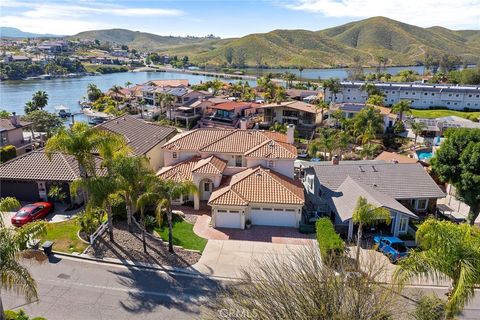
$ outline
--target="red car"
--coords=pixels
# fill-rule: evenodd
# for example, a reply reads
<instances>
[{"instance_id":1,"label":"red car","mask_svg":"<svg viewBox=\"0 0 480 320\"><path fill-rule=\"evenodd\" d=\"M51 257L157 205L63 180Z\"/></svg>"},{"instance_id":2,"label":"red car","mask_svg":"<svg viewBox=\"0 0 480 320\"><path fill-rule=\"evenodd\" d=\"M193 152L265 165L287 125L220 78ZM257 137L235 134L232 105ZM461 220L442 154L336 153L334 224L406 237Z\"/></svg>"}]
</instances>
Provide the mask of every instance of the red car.
<instances>
[{"instance_id":1,"label":"red car","mask_svg":"<svg viewBox=\"0 0 480 320\"><path fill-rule=\"evenodd\" d=\"M29 204L23 207L12 217L11 222L13 226L19 227L25 225L26 223L41 219L45 217L46 215L54 210L53 204L49 202L37 202L32 204Z\"/></svg>"}]
</instances>

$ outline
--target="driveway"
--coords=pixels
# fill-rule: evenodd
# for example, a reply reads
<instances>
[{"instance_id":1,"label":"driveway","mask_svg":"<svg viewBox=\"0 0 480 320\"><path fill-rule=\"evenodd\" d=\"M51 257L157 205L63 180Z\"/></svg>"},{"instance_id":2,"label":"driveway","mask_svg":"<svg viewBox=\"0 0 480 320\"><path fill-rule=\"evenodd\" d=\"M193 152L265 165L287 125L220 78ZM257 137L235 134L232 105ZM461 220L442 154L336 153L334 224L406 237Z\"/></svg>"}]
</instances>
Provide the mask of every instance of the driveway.
<instances>
[{"instance_id":1,"label":"driveway","mask_svg":"<svg viewBox=\"0 0 480 320\"><path fill-rule=\"evenodd\" d=\"M250 241L226 240L209 240L205 248L200 261L192 267L203 274L219 277L236 278L241 278L241 270L244 268L255 268L256 263L274 258L286 262L293 257L295 253L305 249L305 245L274 243ZM315 241L311 241L309 245L316 245Z\"/></svg>"},{"instance_id":2,"label":"driveway","mask_svg":"<svg viewBox=\"0 0 480 320\"><path fill-rule=\"evenodd\" d=\"M62 204L55 204L55 210L51 213L46 216L45 220L49 222L60 222L72 219L80 212L85 209L83 207L69 211L65 211L68 205ZM11 218L15 215L16 212L7 212L1 217L4 223L7 228L12 226L11 222ZM22 202L21 205L24 206L28 204L27 202Z\"/></svg>"},{"instance_id":3,"label":"driveway","mask_svg":"<svg viewBox=\"0 0 480 320\"><path fill-rule=\"evenodd\" d=\"M257 226L253 226L249 229L242 230L240 229L218 228L212 228L210 225L211 217L207 215L203 215L198 217L194 226L193 231L199 236L211 240L232 240L253 241L280 244L310 244L316 237L312 234L302 234L296 228Z\"/></svg>"}]
</instances>

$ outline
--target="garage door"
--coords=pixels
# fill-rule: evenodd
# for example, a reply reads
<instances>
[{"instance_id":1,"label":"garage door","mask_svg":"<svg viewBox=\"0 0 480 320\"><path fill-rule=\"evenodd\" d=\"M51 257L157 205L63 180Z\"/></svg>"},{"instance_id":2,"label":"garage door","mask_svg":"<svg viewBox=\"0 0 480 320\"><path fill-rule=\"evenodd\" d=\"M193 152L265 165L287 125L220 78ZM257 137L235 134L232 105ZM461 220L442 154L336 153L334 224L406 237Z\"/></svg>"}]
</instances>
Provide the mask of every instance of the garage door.
<instances>
[{"instance_id":1,"label":"garage door","mask_svg":"<svg viewBox=\"0 0 480 320\"><path fill-rule=\"evenodd\" d=\"M296 227L297 223L296 215L294 210L285 209L261 208L252 208L251 213L251 221L253 225L279 226L290 227Z\"/></svg>"},{"instance_id":2,"label":"garage door","mask_svg":"<svg viewBox=\"0 0 480 320\"><path fill-rule=\"evenodd\" d=\"M216 214L215 215L216 223L216 227L225 228L241 228L241 216L240 212L223 210L217 210Z\"/></svg>"},{"instance_id":3,"label":"garage door","mask_svg":"<svg viewBox=\"0 0 480 320\"><path fill-rule=\"evenodd\" d=\"M37 183L34 181L18 181L0 180L0 197L14 197L21 201L35 201L39 200L39 192Z\"/></svg>"}]
</instances>

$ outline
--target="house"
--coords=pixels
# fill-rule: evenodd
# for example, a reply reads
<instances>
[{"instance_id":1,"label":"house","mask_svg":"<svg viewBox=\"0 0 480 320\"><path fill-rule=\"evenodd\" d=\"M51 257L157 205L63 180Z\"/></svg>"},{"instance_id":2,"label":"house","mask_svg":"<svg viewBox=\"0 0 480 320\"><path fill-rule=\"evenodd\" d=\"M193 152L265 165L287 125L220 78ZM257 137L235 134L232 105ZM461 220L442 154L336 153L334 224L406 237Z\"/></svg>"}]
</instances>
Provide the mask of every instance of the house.
<instances>
[{"instance_id":1,"label":"house","mask_svg":"<svg viewBox=\"0 0 480 320\"><path fill-rule=\"evenodd\" d=\"M274 103L263 105L258 107L259 113L263 114L263 121L261 125L270 126L277 122L281 124L294 124L299 132L306 132L307 135L314 131L316 126L322 122L322 115L321 110L315 107L315 105L300 101L292 100L294 101L287 101L279 103Z\"/></svg>"},{"instance_id":2,"label":"house","mask_svg":"<svg viewBox=\"0 0 480 320\"><path fill-rule=\"evenodd\" d=\"M420 143L426 143L438 145L440 141L439 137L443 137L446 130L450 128L463 128L480 129L480 123L471 121L471 120L456 116L446 116L448 117L443 117L431 119L427 118L416 118L412 121L423 123L424 127L421 134L417 138ZM411 128L411 125L408 121L406 124L407 136L411 138L415 138L415 134Z\"/></svg>"},{"instance_id":3,"label":"house","mask_svg":"<svg viewBox=\"0 0 480 320\"><path fill-rule=\"evenodd\" d=\"M33 136L32 128L33 122L22 121L14 112L10 119L0 119L0 146L13 145L16 149L18 156L24 153L33 149L35 142L32 138ZM31 130L31 136L28 137L24 136L24 130Z\"/></svg>"},{"instance_id":4,"label":"house","mask_svg":"<svg viewBox=\"0 0 480 320\"><path fill-rule=\"evenodd\" d=\"M311 100L315 100L322 99L323 95L320 91L313 90L297 89L287 89L285 92L287 96L291 99L299 101Z\"/></svg>"},{"instance_id":5,"label":"house","mask_svg":"<svg viewBox=\"0 0 480 320\"><path fill-rule=\"evenodd\" d=\"M329 216L339 228L346 228L349 240L353 235L354 226L352 216L358 197L364 197L375 206L387 208L391 212L392 222L390 226L383 226L384 230L396 236L407 233L410 219L415 219L417 214L435 211L437 199L445 197L445 194L419 163L392 163L358 164L353 161L344 164L335 159L330 164L322 165L315 165L305 168L302 175L307 199L307 207L318 215Z\"/></svg>"},{"instance_id":6,"label":"house","mask_svg":"<svg viewBox=\"0 0 480 320\"><path fill-rule=\"evenodd\" d=\"M418 161L417 159L413 158L393 152L384 151L378 155L374 160L379 160L392 163L417 163Z\"/></svg>"},{"instance_id":7,"label":"house","mask_svg":"<svg viewBox=\"0 0 480 320\"><path fill-rule=\"evenodd\" d=\"M79 167L78 163L73 156L63 154L57 152L52 154L51 159L48 159L43 149L38 149L15 158L0 165L0 197L14 197L21 201L37 201L40 199L46 201L49 190L53 186L59 186L67 196L67 202L81 203L83 201L81 196L75 196L70 194L70 185L73 181L81 178ZM101 175L104 171L100 167L100 159L96 157L97 169L97 173Z\"/></svg>"},{"instance_id":8,"label":"house","mask_svg":"<svg viewBox=\"0 0 480 320\"><path fill-rule=\"evenodd\" d=\"M368 82L375 85L380 92L384 95L384 102L387 107L397 103L402 100L410 100L412 108L427 109L431 107L444 107L449 109L458 110L471 109L480 110L480 86L441 84L403 83L394 83L384 82L378 83ZM327 102L342 103L365 103L368 98L367 93L362 89L367 82L357 81L341 81L342 90L334 96L327 88L325 97Z\"/></svg>"},{"instance_id":9,"label":"house","mask_svg":"<svg viewBox=\"0 0 480 320\"><path fill-rule=\"evenodd\" d=\"M134 154L138 156L145 155L148 159L153 170L156 171L164 165L163 156L163 151L162 146L178 132L175 128L165 126L161 126L153 123L146 122L129 115L125 115L106 121L96 126L98 128L119 134L125 137L127 144L132 150Z\"/></svg>"},{"instance_id":10,"label":"house","mask_svg":"<svg viewBox=\"0 0 480 320\"><path fill-rule=\"evenodd\" d=\"M248 219L254 224L298 227L304 202L303 188L300 182L294 178L294 161L297 155L296 149L293 145L294 126L290 126L286 135L274 132L251 130L204 128L188 131L177 136L163 146L165 165L158 173L159 176L176 181L192 181L200 192L176 200L177 204L193 201L195 210L200 207L200 201L206 201L212 208L212 224L217 227L244 228Z\"/></svg>"},{"instance_id":11,"label":"house","mask_svg":"<svg viewBox=\"0 0 480 320\"><path fill-rule=\"evenodd\" d=\"M367 105L363 103L342 103L340 104L336 104L330 107L329 112L329 116L330 116L337 111L340 110L345 118L348 119L352 118L359 112ZM383 120L383 128L384 132L393 126L398 116L394 113L391 113L391 109L386 107L374 106L379 111L382 116Z\"/></svg>"},{"instance_id":12,"label":"house","mask_svg":"<svg viewBox=\"0 0 480 320\"><path fill-rule=\"evenodd\" d=\"M227 102L215 103L207 106L204 112L202 120L200 124L201 127L210 127L231 128L235 128L239 127L240 122L240 118L247 116L247 110L256 108L257 104L252 102L241 102L229 101Z\"/></svg>"}]
</instances>

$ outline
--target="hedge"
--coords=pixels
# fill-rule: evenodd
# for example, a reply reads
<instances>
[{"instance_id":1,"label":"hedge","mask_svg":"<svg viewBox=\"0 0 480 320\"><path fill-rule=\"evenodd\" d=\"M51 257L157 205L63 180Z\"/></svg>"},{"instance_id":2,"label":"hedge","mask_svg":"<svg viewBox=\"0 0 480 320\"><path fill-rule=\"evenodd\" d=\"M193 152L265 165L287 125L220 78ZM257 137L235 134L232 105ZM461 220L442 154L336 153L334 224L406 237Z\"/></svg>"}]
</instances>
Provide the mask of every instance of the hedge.
<instances>
[{"instance_id":1,"label":"hedge","mask_svg":"<svg viewBox=\"0 0 480 320\"><path fill-rule=\"evenodd\" d=\"M342 254L344 250L344 243L340 236L335 230L333 224L329 218L325 217L317 220L316 225L316 235L319 246L321 256L322 260L326 261L330 260L334 256L338 256Z\"/></svg>"},{"instance_id":2,"label":"hedge","mask_svg":"<svg viewBox=\"0 0 480 320\"><path fill-rule=\"evenodd\" d=\"M0 162L5 162L16 157L16 148L12 145L8 145L1 148L0 149Z\"/></svg>"}]
</instances>

